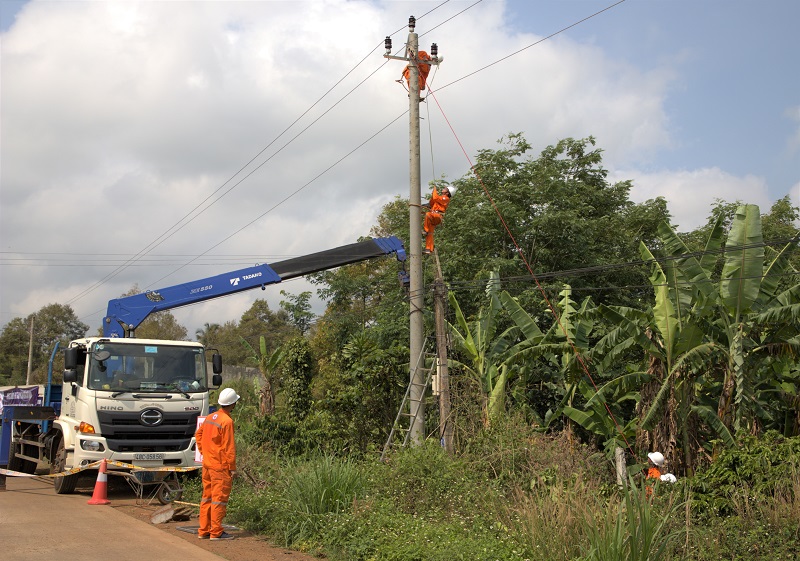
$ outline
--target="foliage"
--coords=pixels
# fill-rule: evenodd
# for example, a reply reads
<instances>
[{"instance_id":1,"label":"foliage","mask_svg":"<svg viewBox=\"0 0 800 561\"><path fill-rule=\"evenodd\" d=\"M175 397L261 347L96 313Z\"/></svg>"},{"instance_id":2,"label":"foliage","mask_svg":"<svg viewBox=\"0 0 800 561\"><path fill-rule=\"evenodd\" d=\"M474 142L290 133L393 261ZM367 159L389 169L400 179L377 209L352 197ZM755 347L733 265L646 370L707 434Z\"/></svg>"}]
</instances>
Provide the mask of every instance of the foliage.
<instances>
[{"instance_id":1,"label":"foliage","mask_svg":"<svg viewBox=\"0 0 800 561\"><path fill-rule=\"evenodd\" d=\"M250 441L245 435L255 435L264 420L236 410L237 447L241 477L236 478L227 521L264 536L277 543L334 560L415 559L420 561L457 559L574 561L582 555L596 559L615 544L628 552L617 559L709 560L714 559L791 559L797 551L800 504L786 492L743 501L744 494L733 492L733 512L725 518L707 516L703 501L682 502L683 486L696 486L690 479L681 479L676 486L659 486L651 499L633 483L627 495L617 493L609 463L590 448L570 441L567 434L555 438L539 433L519 416L510 416L474 437L467 448L450 457L434 442L394 452L384 464L371 457L356 458L314 454L303 460L281 457ZM764 439L751 442L755 456L783 441ZM800 487L795 472L794 488L795 495ZM627 555L633 547L640 557ZM796 450L783 451L797 457ZM700 492L692 489L693 500Z\"/></svg>"},{"instance_id":2,"label":"foliage","mask_svg":"<svg viewBox=\"0 0 800 561\"><path fill-rule=\"evenodd\" d=\"M284 359L283 347L278 347L271 352L268 352L265 337L261 336L259 342L259 350L257 353L244 338L242 342L252 353L251 360L256 363L262 376L261 382L262 386L259 390L259 412L260 416L273 415L275 407L275 391L279 381L278 370L282 366Z\"/></svg>"},{"instance_id":3,"label":"foliage","mask_svg":"<svg viewBox=\"0 0 800 561\"><path fill-rule=\"evenodd\" d=\"M305 291L297 295L293 295L281 289L280 294L286 298L286 300L281 300L280 305L281 309L286 312L290 319L290 322L299 330L302 335L308 331L315 316L311 311L310 299L311 295L311 291Z\"/></svg>"},{"instance_id":4,"label":"foliage","mask_svg":"<svg viewBox=\"0 0 800 561\"><path fill-rule=\"evenodd\" d=\"M506 225L536 274L549 273L541 282L546 294L556 293L564 283L570 284L580 300L584 297L583 289L608 286L631 287L593 293L599 303L634 305L650 292L639 288L646 283L644 274L635 267L607 267L638 260L637 247L639 242L655 242L658 223L669 219L665 201L661 198L637 204L629 200L630 180L610 184L602 160L602 151L595 148L594 138L576 139L568 138L546 148L535 158L528 155L532 147L521 134L508 134L498 150L481 150L476 157L475 171L452 183L459 189L449 207L445 224L437 234L439 253L448 257L442 264L445 277L467 281L483 278L490 271L499 271L501 278L518 277L518 282L509 289L534 316L546 311L515 246L504 229ZM462 309L468 318L479 308L477 292L458 294ZM581 275L575 270L602 267L591 275Z\"/></svg>"},{"instance_id":5,"label":"foliage","mask_svg":"<svg viewBox=\"0 0 800 561\"><path fill-rule=\"evenodd\" d=\"M678 530L670 528L671 519L677 514L682 506L680 503L662 503L651 500L644 485L638 488L632 478L622 490L623 499L617 509L617 515L609 520L601 515L601 521L594 520L589 521L590 531L590 544L588 553L580 561L658 561L669 557L672 543L678 539ZM659 511L659 506L665 506L664 511Z\"/></svg>"},{"instance_id":6,"label":"foliage","mask_svg":"<svg viewBox=\"0 0 800 561\"><path fill-rule=\"evenodd\" d=\"M309 412L311 405L311 397L310 386L313 375L313 362L310 347L306 340L299 338L287 343L283 355L283 380L286 408L286 415L293 420L302 420Z\"/></svg>"},{"instance_id":7,"label":"foliage","mask_svg":"<svg viewBox=\"0 0 800 561\"><path fill-rule=\"evenodd\" d=\"M56 342L60 342L62 349L71 340L83 337L90 327L79 320L69 305L49 304L25 318L14 318L4 326L0 335L0 362L3 366L0 370L0 385L25 385L27 375L29 350L32 356L31 369L34 383L38 384L46 382L49 358ZM33 320L33 330L32 339L30 328ZM54 367L55 373L60 370Z\"/></svg>"},{"instance_id":8,"label":"foliage","mask_svg":"<svg viewBox=\"0 0 800 561\"><path fill-rule=\"evenodd\" d=\"M365 486L362 473L354 463L348 460L339 460L329 456L322 456L307 462L290 462L289 468L285 472L288 476L282 495L286 505L285 531L283 537L288 545L307 540L315 536L328 518L351 510L355 501L361 498Z\"/></svg>"},{"instance_id":9,"label":"foliage","mask_svg":"<svg viewBox=\"0 0 800 561\"><path fill-rule=\"evenodd\" d=\"M800 437L785 438L775 431L768 431L761 439L749 435L741 438L737 447L724 449L713 463L699 472L692 480L692 490L695 507L708 516L729 515L737 511L736 502L743 500L747 502L772 501L777 497L786 497L800 502L800 497L794 496L800 476Z\"/></svg>"}]
</instances>

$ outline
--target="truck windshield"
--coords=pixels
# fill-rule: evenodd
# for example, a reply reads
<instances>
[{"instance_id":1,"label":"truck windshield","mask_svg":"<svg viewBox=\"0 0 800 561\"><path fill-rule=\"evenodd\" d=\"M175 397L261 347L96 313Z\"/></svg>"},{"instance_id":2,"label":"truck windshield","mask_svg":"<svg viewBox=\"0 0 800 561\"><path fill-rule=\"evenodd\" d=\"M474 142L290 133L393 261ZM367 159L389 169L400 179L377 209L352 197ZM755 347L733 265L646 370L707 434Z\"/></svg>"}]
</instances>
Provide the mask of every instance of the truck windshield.
<instances>
[{"instance_id":1,"label":"truck windshield","mask_svg":"<svg viewBox=\"0 0 800 561\"><path fill-rule=\"evenodd\" d=\"M205 357L203 348L168 345L103 342L96 344L90 355L88 389L126 392L168 392L189 393L207 390Z\"/></svg>"}]
</instances>

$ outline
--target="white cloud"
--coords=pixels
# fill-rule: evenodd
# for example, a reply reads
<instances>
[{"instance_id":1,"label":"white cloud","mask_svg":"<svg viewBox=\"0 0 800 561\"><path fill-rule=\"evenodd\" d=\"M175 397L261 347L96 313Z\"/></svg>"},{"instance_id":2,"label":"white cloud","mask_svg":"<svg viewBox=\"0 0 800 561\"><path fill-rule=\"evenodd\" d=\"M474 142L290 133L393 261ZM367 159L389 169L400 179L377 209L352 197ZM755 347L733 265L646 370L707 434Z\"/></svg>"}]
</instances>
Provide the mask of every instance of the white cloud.
<instances>
[{"instance_id":1,"label":"white cloud","mask_svg":"<svg viewBox=\"0 0 800 561\"><path fill-rule=\"evenodd\" d=\"M673 217L673 221L679 231L687 232L705 224L713 205L717 199L732 203L738 200L746 203L759 205L763 213L768 211L772 202L768 194L764 180L754 176L736 177L717 168L708 168L690 171L666 171L650 173L633 170L617 170L613 175L615 180L632 179L631 199L636 202L643 202L660 196L668 200L668 207Z\"/></svg>"},{"instance_id":2,"label":"white cloud","mask_svg":"<svg viewBox=\"0 0 800 561\"><path fill-rule=\"evenodd\" d=\"M77 263L94 256L90 264L31 269L3 264L0 322L30 313L51 302L67 302L103 279L139 251L152 246L154 254L171 256L169 265L138 261L72 304L81 318L91 314L93 332L107 303L133 286L157 288L226 271L226 262L175 269L199 253L252 256L254 262L268 262L347 244L368 233L383 205L397 195L408 195L408 124L406 91L396 83L404 64L383 59L383 37L394 32L395 51L405 43L408 14L424 14L439 3L340 1L296 2L31 2L2 39L2 179L0 231L4 251L27 255L54 251ZM434 173L457 179L470 169L462 149L472 158L509 132L523 132L537 151L561 138L595 136L609 166L635 181L637 197L665 196L683 228L703 220L714 197L762 202L767 198L763 181L751 176L734 177L719 168L650 174L635 169L675 143L665 103L676 76L675 57L665 56L645 69L610 56L597 44L579 44L564 34L496 64L492 63L539 40L542 35L510 32L503 1L482 3L449 20L466 5L446 5L417 21L421 47L437 42L446 62L431 74L436 97L421 106L423 187ZM204 323L237 319L256 297L267 296L276 308L281 285L264 293L230 297L177 311L191 332ZM352 69L332 93L309 111L310 106ZM299 282L286 289L296 293L309 288ZM290 131L274 140L299 118Z\"/></svg>"}]
</instances>

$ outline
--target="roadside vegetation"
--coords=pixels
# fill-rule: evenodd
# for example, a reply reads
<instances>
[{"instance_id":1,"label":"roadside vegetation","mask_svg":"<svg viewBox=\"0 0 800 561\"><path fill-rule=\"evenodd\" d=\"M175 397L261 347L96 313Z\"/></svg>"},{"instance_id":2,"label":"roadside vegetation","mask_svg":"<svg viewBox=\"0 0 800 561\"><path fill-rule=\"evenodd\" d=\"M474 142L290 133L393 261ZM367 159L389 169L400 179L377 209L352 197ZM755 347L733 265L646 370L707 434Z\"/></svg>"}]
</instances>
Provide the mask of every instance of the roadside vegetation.
<instances>
[{"instance_id":1,"label":"roadside vegetation","mask_svg":"<svg viewBox=\"0 0 800 561\"><path fill-rule=\"evenodd\" d=\"M629 180L610 184L594 139L565 139L534 156L522 134L510 134L497 149L478 152L474 173L455 180L434 180L458 188L435 241L448 294L446 317L451 395L452 455L439 446L438 399L426 395L425 443L404 448L397 441L380 461L408 382L408 297L393 259L373 260L310 276L327 307L319 317L311 313L310 293L285 294L278 311L259 298L239 321L206 324L194 337L221 351L228 366L250 367L250 374L225 379L243 398L235 413L240 469L229 508L229 520L283 545L338 560L707 560L798 559L800 552L800 211L786 196L767 210L741 201L717 201L703 226L688 232L673 223L665 199L631 202ZM34 376L43 376L52 344L86 329L66 305L43 308L35 323ZM31 318L15 318L0 333L1 383L19 383L27 361L17 341L26 340ZM408 201L399 198L384 207L370 235L408 238ZM137 336L185 339L187 331L163 312L138 329ZM645 483L646 453L662 451L676 483ZM434 317L426 314L427 350L433 350ZM435 269L430 257L424 266L426 287L431 287ZM199 480L188 480L187 493L198 495ZM522 251L536 274L535 282L520 259ZM432 310L432 292L426 289L426 310Z\"/></svg>"}]
</instances>

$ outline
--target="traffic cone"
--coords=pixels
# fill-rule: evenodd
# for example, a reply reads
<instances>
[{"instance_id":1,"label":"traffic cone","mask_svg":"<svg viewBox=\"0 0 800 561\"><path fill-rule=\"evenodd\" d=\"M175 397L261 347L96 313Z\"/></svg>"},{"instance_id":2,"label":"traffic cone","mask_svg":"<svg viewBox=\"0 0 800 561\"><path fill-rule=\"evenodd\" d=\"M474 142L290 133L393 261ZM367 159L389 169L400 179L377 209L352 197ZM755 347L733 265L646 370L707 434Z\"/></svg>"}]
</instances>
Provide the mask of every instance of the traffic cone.
<instances>
[{"instance_id":1,"label":"traffic cone","mask_svg":"<svg viewBox=\"0 0 800 561\"><path fill-rule=\"evenodd\" d=\"M111 503L107 498L107 463L106 459L103 459L100 466L92 498L86 503L90 505L107 505Z\"/></svg>"}]
</instances>

